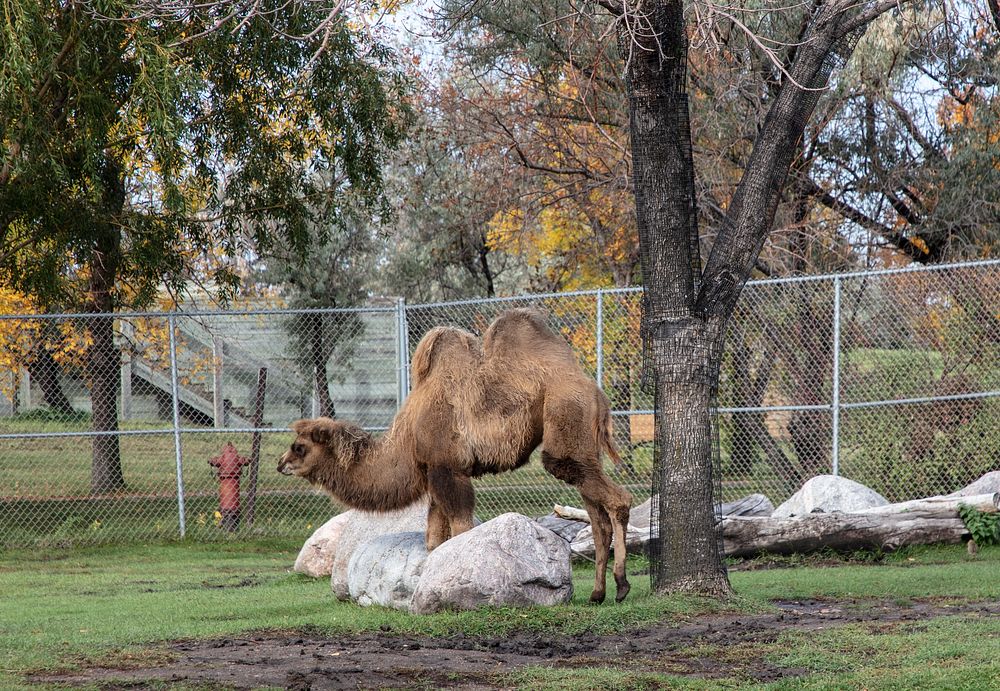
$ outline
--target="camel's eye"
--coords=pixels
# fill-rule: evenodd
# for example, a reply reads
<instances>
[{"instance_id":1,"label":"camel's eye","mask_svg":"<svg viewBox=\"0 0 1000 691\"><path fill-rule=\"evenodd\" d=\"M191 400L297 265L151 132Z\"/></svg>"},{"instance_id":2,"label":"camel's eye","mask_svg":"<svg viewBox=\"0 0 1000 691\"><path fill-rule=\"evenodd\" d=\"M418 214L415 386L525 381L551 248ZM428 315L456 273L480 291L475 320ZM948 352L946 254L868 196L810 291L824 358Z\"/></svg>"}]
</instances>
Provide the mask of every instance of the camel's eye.
<instances>
[{"instance_id":1,"label":"camel's eye","mask_svg":"<svg viewBox=\"0 0 1000 691\"><path fill-rule=\"evenodd\" d=\"M295 455L300 457L304 457L305 453L305 446L299 443L292 444L292 451Z\"/></svg>"}]
</instances>

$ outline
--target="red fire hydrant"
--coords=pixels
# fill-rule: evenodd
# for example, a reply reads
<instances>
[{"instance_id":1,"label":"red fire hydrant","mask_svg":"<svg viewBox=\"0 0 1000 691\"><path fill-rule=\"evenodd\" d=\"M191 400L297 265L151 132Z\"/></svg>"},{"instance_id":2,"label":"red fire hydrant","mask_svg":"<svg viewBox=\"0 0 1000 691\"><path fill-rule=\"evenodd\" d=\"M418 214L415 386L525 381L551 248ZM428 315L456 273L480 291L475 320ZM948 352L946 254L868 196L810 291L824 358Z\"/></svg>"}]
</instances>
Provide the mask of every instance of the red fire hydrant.
<instances>
[{"instance_id":1,"label":"red fire hydrant","mask_svg":"<svg viewBox=\"0 0 1000 691\"><path fill-rule=\"evenodd\" d=\"M230 441L223 449L221 455L209 459L209 464L217 468L220 487L220 499L221 527L229 532L234 532L238 527L240 520L240 481L242 466L249 464L249 458L239 455L234 445Z\"/></svg>"}]
</instances>

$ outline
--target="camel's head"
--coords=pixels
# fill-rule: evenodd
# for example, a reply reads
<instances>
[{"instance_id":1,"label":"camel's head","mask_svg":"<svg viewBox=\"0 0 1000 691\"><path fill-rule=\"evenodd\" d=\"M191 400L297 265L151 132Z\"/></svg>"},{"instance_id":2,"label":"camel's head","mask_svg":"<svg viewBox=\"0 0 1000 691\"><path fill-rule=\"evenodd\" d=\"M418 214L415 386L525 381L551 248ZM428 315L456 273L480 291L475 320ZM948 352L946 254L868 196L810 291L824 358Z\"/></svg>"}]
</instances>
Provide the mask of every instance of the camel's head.
<instances>
[{"instance_id":1,"label":"camel's head","mask_svg":"<svg viewBox=\"0 0 1000 691\"><path fill-rule=\"evenodd\" d=\"M292 430L297 434L289 449L281 456L277 468L278 472L285 475L294 475L307 478L313 476L315 469L322 463L348 464L356 458L358 442L370 437L357 425L329 418L321 418L299 420L292 424Z\"/></svg>"}]
</instances>

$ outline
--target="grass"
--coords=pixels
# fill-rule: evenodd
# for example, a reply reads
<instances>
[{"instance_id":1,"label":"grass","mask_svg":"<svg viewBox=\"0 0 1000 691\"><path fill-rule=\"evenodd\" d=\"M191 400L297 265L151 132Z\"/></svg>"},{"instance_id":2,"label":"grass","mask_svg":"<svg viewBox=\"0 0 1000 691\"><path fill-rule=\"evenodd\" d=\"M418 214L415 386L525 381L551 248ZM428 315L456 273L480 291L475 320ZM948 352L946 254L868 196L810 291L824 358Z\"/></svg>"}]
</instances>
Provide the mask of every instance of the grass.
<instances>
[{"instance_id":1,"label":"grass","mask_svg":"<svg viewBox=\"0 0 1000 691\"><path fill-rule=\"evenodd\" d=\"M444 637L455 633L499 637L521 629L570 635L580 632L619 633L661 621L682 621L723 609L749 613L767 610L771 599L840 598L888 598L902 607L915 598L1000 599L1000 548L984 549L974 557L957 547L912 550L882 559L879 563L821 566L812 560L788 560L788 567L733 572L730 577L739 597L726 604L690 597L650 596L647 577L634 576L632 593L624 605L587 606L594 571L584 564L573 571L576 591L572 604L560 607L527 609L497 608L419 617L380 608L363 608L334 600L325 579L314 580L289 571L300 541L267 540L208 544L166 543L146 546L100 547L51 552L7 551L0 560L0 688L18 688L30 672L70 669L97 663L130 666L152 663L166 655L158 643L177 639L208 638L265 630L306 630L327 636L376 630ZM766 659L773 665L804 670L801 678L779 682L775 688L979 688L984 679L1000 680L1000 620L950 616L882 631L872 626L851 625L818 632L791 632L747 649L728 650L723 644L697 654ZM576 669L524 668L506 680L513 686L528 688L660 688L672 685L706 687L707 682L647 669L611 670L585 666ZM712 681L711 688L748 682L738 677ZM631 563L633 573L642 563Z\"/></svg>"}]
</instances>

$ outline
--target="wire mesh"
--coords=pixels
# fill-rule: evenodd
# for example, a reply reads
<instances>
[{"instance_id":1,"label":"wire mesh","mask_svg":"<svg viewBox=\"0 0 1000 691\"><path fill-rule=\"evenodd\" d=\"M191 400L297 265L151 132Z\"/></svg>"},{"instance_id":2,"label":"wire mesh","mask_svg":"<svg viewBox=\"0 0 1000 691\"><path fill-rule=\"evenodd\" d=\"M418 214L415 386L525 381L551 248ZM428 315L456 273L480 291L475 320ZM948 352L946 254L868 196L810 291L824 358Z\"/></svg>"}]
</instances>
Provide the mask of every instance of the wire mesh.
<instances>
[{"instance_id":1,"label":"wire mesh","mask_svg":"<svg viewBox=\"0 0 1000 691\"><path fill-rule=\"evenodd\" d=\"M345 310L122 314L110 319L86 315L0 315L0 546L68 544L173 538L181 534L204 540L253 535L304 537L342 507L301 480L276 474L274 464L290 440L289 423L324 411L358 422L376 434L389 427L405 387L405 363L427 329L445 323L480 333L506 308L530 305L542 308L607 394L613 409L614 437L625 463L606 470L641 502L649 497L654 440L653 398L641 389L640 291L636 289L519 297L511 299ZM1000 465L1000 261L967 265L748 284L730 326L721 373L717 418L722 502L761 492L778 505L812 475L838 471L895 501L951 492ZM577 491L546 474L537 461L515 472L476 480L478 517L485 519L510 510L538 516L550 512L554 503L579 505ZM256 479L245 466L241 478L242 519L232 534L221 519L219 471L208 463L231 442L240 456L250 457L256 441L260 450ZM839 376L838 456L834 456L834 375ZM257 417L258 378L266 369L266 391L261 417ZM252 526L247 513L250 487L256 491ZM111 325L111 340L96 332ZM170 322L176 357L170 357Z\"/></svg>"}]
</instances>

